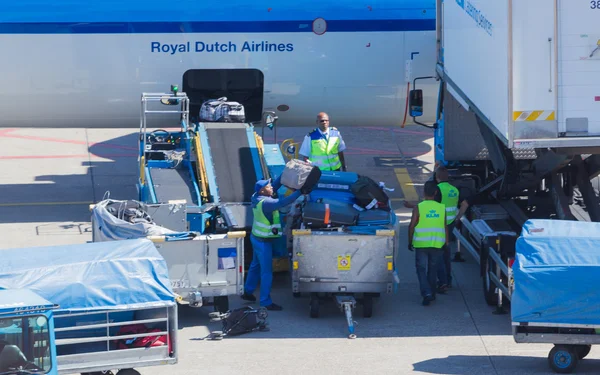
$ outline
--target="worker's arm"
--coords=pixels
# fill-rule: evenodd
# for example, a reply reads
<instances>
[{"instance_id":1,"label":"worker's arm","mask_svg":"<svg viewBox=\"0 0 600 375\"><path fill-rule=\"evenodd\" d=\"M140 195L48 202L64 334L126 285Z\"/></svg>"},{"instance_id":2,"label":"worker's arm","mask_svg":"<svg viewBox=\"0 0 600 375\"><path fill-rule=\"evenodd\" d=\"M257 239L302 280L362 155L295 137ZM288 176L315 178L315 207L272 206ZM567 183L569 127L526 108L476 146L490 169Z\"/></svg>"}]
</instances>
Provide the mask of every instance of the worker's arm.
<instances>
[{"instance_id":1,"label":"worker's arm","mask_svg":"<svg viewBox=\"0 0 600 375\"><path fill-rule=\"evenodd\" d=\"M460 222L461 217L464 215L467 210L469 206L469 204L468 199L466 199L461 202L460 208L455 220L456 222Z\"/></svg>"},{"instance_id":2,"label":"worker's arm","mask_svg":"<svg viewBox=\"0 0 600 375\"><path fill-rule=\"evenodd\" d=\"M415 228L417 224L419 219L419 214L418 209L416 206L413 210L410 225L409 223L408 238L408 247L410 251L412 248L412 244Z\"/></svg>"},{"instance_id":3,"label":"worker's arm","mask_svg":"<svg viewBox=\"0 0 600 375\"><path fill-rule=\"evenodd\" d=\"M447 214L445 212L444 214L444 218L445 238L445 242L446 246L449 246L449 228L447 224L446 218Z\"/></svg>"},{"instance_id":4,"label":"worker's arm","mask_svg":"<svg viewBox=\"0 0 600 375\"><path fill-rule=\"evenodd\" d=\"M345 161L344 152L346 148L346 146L342 136L340 132L339 135L338 155L338 156L341 162L341 168L342 172L347 170L347 166Z\"/></svg>"},{"instance_id":5,"label":"worker's arm","mask_svg":"<svg viewBox=\"0 0 600 375\"><path fill-rule=\"evenodd\" d=\"M405 207L409 208L413 208L417 207L417 206L419 202L415 202L405 201L404 204Z\"/></svg>"},{"instance_id":6,"label":"worker's arm","mask_svg":"<svg viewBox=\"0 0 600 375\"><path fill-rule=\"evenodd\" d=\"M263 211L265 214L275 212L273 211L278 210L288 205L293 203L301 194L301 192L297 190L288 196L283 198L276 199L268 197L264 199L263 204Z\"/></svg>"},{"instance_id":7,"label":"worker's arm","mask_svg":"<svg viewBox=\"0 0 600 375\"><path fill-rule=\"evenodd\" d=\"M305 161L309 160L310 154L310 138L309 136L305 136L299 151L299 158Z\"/></svg>"},{"instance_id":8,"label":"worker's arm","mask_svg":"<svg viewBox=\"0 0 600 375\"><path fill-rule=\"evenodd\" d=\"M345 161L344 154L341 150L339 153L338 151L338 155L340 159L341 163L341 169L342 171L346 171L347 169Z\"/></svg>"},{"instance_id":9,"label":"worker's arm","mask_svg":"<svg viewBox=\"0 0 600 375\"><path fill-rule=\"evenodd\" d=\"M281 182L281 175L279 175L276 179L272 181L272 183L273 191L276 192L280 189L282 185Z\"/></svg>"}]
</instances>

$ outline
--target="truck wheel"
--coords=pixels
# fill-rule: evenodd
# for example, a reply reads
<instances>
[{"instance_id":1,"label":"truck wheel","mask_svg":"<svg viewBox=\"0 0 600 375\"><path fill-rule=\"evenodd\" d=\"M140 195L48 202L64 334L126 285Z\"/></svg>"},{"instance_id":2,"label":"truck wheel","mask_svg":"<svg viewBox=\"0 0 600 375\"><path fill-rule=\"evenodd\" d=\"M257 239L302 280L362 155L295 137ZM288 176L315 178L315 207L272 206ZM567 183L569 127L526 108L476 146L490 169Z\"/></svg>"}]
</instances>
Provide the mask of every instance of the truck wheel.
<instances>
[{"instance_id":1,"label":"truck wheel","mask_svg":"<svg viewBox=\"0 0 600 375\"><path fill-rule=\"evenodd\" d=\"M363 298L363 317L368 318L372 317L373 309L373 296L369 295L366 294Z\"/></svg>"},{"instance_id":2,"label":"truck wheel","mask_svg":"<svg viewBox=\"0 0 600 375\"><path fill-rule=\"evenodd\" d=\"M555 345L553 349L550 352L548 358L549 365L555 373L571 373L575 368L578 362L578 355L577 351L574 346L566 345Z\"/></svg>"},{"instance_id":3,"label":"truck wheel","mask_svg":"<svg viewBox=\"0 0 600 375\"><path fill-rule=\"evenodd\" d=\"M218 297L214 297L214 306L215 310L221 313L226 313L229 309L229 301L228 296L220 296Z\"/></svg>"},{"instance_id":4,"label":"truck wheel","mask_svg":"<svg viewBox=\"0 0 600 375\"><path fill-rule=\"evenodd\" d=\"M117 372L117 375L141 375L139 372L133 369L122 369Z\"/></svg>"},{"instance_id":5,"label":"truck wheel","mask_svg":"<svg viewBox=\"0 0 600 375\"><path fill-rule=\"evenodd\" d=\"M318 297L311 297L310 304L310 317L313 318L318 318L319 316L319 301Z\"/></svg>"},{"instance_id":6,"label":"truck wheel","mask_svg":"<svg viewBox=\"0 0 600 375\"><path fill-rule=\"evenodd\" d=\"M590 353L591 349L591 345L577 345L575 349L576 349L578 356L579 359L583 359L584 358Z\"/></svg>"},{"instance_id":7,"label":"truck wheel","mask_svg":"<svg viewBox=\"0 0 600 375\"><path fill-rule=\"evenodd\" d=\"M486 262L485 267L486 272L482 279L484 298L486 302L489 306L496 306L498 302L498 297L496 293L496 288L494 284L490 278L488 273L495 265L493 261L488 259L484 261Z\"/></svg>"}]
</instances>

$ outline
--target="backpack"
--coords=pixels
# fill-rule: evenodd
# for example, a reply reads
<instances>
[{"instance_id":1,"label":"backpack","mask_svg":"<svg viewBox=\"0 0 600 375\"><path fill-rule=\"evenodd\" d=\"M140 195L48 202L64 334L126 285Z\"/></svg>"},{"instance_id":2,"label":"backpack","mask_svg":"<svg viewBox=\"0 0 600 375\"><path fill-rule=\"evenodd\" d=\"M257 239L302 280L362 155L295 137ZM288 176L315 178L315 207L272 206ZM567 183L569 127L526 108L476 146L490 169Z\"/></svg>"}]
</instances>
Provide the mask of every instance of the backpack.
<instances>
[{"instance_id":1,"label":"backpack","mask_svg":"<svg viewBox=\"0 0 600 375\"><path fill-rule=\"evenodd\" d=\"M116 340L117 349L137 348L163 346L168 344L167 336L146 336L144 337ZM141 333L161 332L161 329L149 329L143 324L134 324L132 325L123 326L118 330L117 336L122 335L131 335Z\"/></svg>"},{"instance_id":2,"label":"backpack","mask_svg":"<svg viewBox=\"0 0 600 375\"><path fill-rule=\"evenodd\" d=\"M237 102L231 101L228 102L226 97L220 97L222 98L208 100L202 103L199 116L201 121L214 122L241 122L241 123L245 122L245 110L243 105Z\"/></svg>"},{"instance_id":3,"label":"backpack","mask_svg":"<svg viewBox=\"0 0 600 375\"><path fill-rule=\"evenodd\" d=\"M372 179L366 176L359 176L358 180L350 186L350 188L356 199L358 205L364 208L369 209L377 208L389 210L389 198L382 187Z\"/></svg>"},{"instance_id":4,"label":"backpack","mask_svg":"<svg viewBox=\"0 0 600 375\"><path fill-rule=\"evenodd\" d=\"M248 306L243 307L232 310L227 317L222 320L223 328L223 332L228 336L235 336L255 331L261 326L261 322L259 322L257 310L254 309Z\"/></svg>"}]
</instances>

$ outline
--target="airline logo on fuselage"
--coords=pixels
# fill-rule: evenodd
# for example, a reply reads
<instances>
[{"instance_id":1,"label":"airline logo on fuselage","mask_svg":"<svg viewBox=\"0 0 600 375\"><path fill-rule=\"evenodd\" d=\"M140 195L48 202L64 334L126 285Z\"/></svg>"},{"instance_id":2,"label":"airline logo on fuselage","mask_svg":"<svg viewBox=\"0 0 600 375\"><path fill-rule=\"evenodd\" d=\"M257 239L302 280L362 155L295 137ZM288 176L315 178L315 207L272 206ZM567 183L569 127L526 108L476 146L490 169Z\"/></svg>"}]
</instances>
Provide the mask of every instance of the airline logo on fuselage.
<instances>
[{"instance_id":1,"label":"airline logo on fuselage","mask_svg":"<svg viewBox=\"0 0 600 375\"><path fill-rule=\"evenodd\" d=\"M250 52L292 52L295 46L291 43L271 43L267 41L262 41L258 42L254 41L245 41L240 48L237 44L230 41L225 43L217 42L209 43L201 41L174 44L155 42L151 42L151 53L163 53L173 55L177 53L220 53Z\"/></svg>"}]
</instances>

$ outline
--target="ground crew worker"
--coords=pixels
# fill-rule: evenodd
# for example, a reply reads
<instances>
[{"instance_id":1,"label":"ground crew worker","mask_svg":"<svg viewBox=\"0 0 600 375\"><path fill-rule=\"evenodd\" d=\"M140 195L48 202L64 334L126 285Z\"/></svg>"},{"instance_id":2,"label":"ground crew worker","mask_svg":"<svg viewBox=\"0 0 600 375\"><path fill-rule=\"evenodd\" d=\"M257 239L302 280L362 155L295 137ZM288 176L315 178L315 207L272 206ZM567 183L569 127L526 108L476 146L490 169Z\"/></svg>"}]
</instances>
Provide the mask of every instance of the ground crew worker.
<instances>
[{"instance_id":1,"label":"ground crew worker","mask_svg":"<svg viewBox=\"0 0 600 375\"><path fill-rule=\"evenodd\" d=\"M425 306L436 299L436 279L438 266L441 261L445 245L448 246L448 229L446 223L446 213L444 205L435 201L435 196L438 189L434 181L426 181L424 188L424 193L425 199L413 208L411 220L409 227L409 239L408 246L410 251L415 250L415 260L417 275L419 281L421 294L423 298L422 304Z\"/></svg>"},{"instance_id":2,"label":"ground crew worker","mask_svg":"<svg viewBox=\"0 0 600 375\"><path fill-rule=\"evenodd\" d=\"M441 166L436 169L434 177L437 184L439 197L437 195L435 200L445 205L446 219L446 223L448 227L449 236L449 240L453 238L452 232L454 228L456 221L458 209L459 192L457 188L449 183L449 173L446 167ZM438 292L443 293L450 287L452 282L451 265L451 251L450 246L444 246L443 260L438 267ZM405 206L409 208L414 208L416 204L409 202L405 202Z\"/></svg>"},{"instance_id":3,"label":"ground crew worker","mask_svg":"<svg viewBox=\"0 0 600 375\"><path fill-rule=\"evenodd\" d=\"M255 185L255 192L252 197L253 221L250 238L253 249L253 258L247 276L242 299L253 302L257 300L253 294L260 279L260 305L265 307L269 310L282 310L282 307L272 302L270 294L273 276L272 271L273 241L282 236L282 227L278 210L292 203L301 195L301 191L295 191L287 197L279 199L273 198L273 193L281 187L280 176L271 184L271 180L259 180Z\"/></svg>"},{"instance_id":4,"label":"ground crew worker","mask_svg":"<svg viewBox=\"0 0 600 375\"><path fill-rule=\"evenodd\" d=\"M446 223L448 227L449 241L453 238L452 232L455 226L458 210L459 194L459 190L454 186L448 182L449 178L449 172L445 167L441 166L436 170L435 175L441 195L441 203L444 204L446 212ZM443 262L438 273L438 279L440 292L444 293L446 289L452 287L451 260L451 250L449 245L444 247Z\"/></svg>"},{"instance_id":5,"label":"ground crew worker","mask_svg":"<svg viewBox=\"0 0 600 375\"><path fill-rule=\"evenodd\" d=\"M334 127L330 127L329 117L326 113L322 112L317 115L317 127L305 136L298 155L304 156L304 160L308 160L314 165L318 167L322 170L343 171L347 170L343 151L347 148L338 129Z\"/></svg>"}]
</instances>

